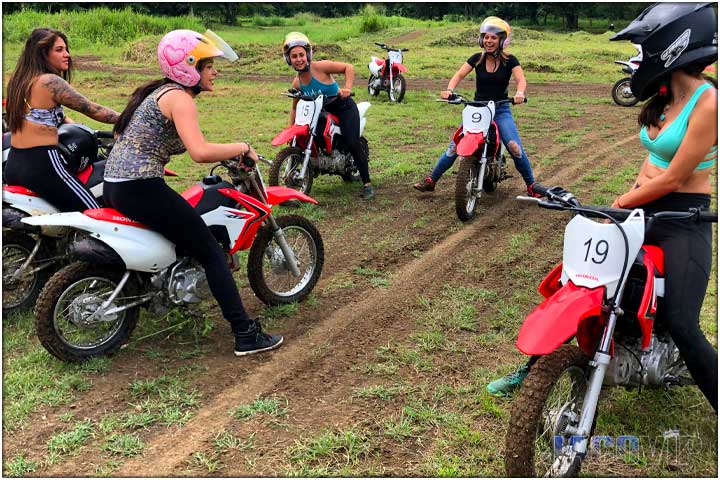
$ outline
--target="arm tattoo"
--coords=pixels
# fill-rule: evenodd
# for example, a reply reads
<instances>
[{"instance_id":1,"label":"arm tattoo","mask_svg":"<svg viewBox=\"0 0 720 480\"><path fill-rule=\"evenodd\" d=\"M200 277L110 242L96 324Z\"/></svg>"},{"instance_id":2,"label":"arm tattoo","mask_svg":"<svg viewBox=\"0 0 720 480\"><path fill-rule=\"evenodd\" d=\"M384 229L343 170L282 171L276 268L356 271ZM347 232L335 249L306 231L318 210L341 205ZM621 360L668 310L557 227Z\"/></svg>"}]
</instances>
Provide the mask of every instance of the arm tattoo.
<instances>
[{"instance_id":1,"label":"arm tattoo","mask_svg":"<svg viewBox=\"0 0 720 480\"><path fill-rule=\"evenodd\" d=\"M115 124L119 117L119 113L113 110L90 101L57 75L49 75L42 85L52 93L54 99L61 104L101 122Z\"/></svg>"}]
</instances>

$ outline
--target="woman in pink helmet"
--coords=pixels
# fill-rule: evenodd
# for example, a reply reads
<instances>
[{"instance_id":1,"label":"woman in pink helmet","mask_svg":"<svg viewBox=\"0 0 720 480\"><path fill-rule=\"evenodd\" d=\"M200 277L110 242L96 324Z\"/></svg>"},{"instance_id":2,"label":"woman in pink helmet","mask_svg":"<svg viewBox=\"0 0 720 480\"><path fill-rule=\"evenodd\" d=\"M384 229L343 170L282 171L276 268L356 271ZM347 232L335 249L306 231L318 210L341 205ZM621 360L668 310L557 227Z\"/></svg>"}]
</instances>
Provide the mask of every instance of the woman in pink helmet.
<instances>
[{"instance_id":1,"label":"woman in pink helmet","mask_svg":"<svg viewBox=\"0 0 720 480\"><path fill-rule=\"evenodd\" d=\"M203 265L209 286L231 328L235 338L235 355L240 356L277 348L283 342L283 337L264 333L257 319L251 320L244 308L225 256L217 241L198 213L176 192L164 182L163 171L171 156L187 151L194 162L203 163L218 162L232 157L246 155L257 160L257 155L248 143L217 144L206 141L199 127L197 110L194 99L201 91L214 91L214 80L218 73L214 66L214 58L237 59L235 52L220 38L209 30L204 35L188 30L175 30L165 35L157 46L158 61L165 77L141 86L131 96L114 129L118 139L108 159L105 174L104 199L106 204L162 234Z\"/></svg>"}]
</instances>

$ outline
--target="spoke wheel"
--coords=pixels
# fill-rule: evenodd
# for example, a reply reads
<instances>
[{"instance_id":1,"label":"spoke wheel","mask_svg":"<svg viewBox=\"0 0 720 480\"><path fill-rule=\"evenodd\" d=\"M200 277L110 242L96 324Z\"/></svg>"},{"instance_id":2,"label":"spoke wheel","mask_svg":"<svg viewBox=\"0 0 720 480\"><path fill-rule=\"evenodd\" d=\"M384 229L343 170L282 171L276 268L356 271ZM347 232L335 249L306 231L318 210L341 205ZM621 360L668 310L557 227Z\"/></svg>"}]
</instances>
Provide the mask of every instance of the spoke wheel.
<instances>
[{"instance_id":1,"label":"spoke wheel","mask_svg":"<svg viewBox=\"0 0 720 480\"><path fill-rule=\"evenodd\" d=\"M269 305L278 305L299 302L309 295L319 279L324 261L324 247L320 233L312 223L303 217L292 215L276 218L277 223L281 228L286 240L296 259L300 277L294 275L287 264L284 254L269 228L265 227L260 230L250 250L248 261L248 274L250 285L259 299Z\"/></svg>"},{"instance_id":2,"label":"spoke wheel","mask_svg":"<svg viewBox=\"0 0 720 480\"><path fill-rule=\"evenodd\" d=\"M633 94L630 88L631 77L626 77L616 82L612 90L612 97L616 104L627 107L633 106L638 103L639 99L633 95Z\"/></svg>"},{"instance_id":3,"label":"spoke wheel","mask_svg":"<svg viewBox=\"0 0 720 480\"><path fill-rule=\"evenodd\" d=\"M551 354L543 357L537 361L524 381L521 389L514 402L506 439L505 468L508 477L534 477L539 476L562 477L573 477L578 475L582 459L573 454L571 440L572 434L568 432L568 427L577 427L582 412L583 400L587 387L586 370L589 359L577 346L563 345Z\"/></svg>"},{"instance_id":4,"label":"spoke wheel","mask_svg":"<svg viewBox=\"0 0 720 480\"><path fill-rule=\"evenodd\" d=\"M380 90L373 87L372 84L374 82L378 79L375 75L370 75L369 79L368 80L368 85L367 89L370 96L377 96L380 92Z\"/></svg>"},{"instance_id":5,"label":"spoke wheel","mask_svg":"<svg viewBox=\"0 0 720 480\"><path fill-rule=\"evenodd\" d=\"M477 180L479 165L476 157L460 157L458 173L456 178L455 197L455 202L456 212L459 219L465 222L474 218L476 211L478 196L477 198L478 189Z\"/></svg>"},{"instance_id":6,"label":"spoke wheel","mask_svg":"<svg viewBox=\"0 0 720 480\"><path fill-rule=\"evenodd\" d=\"M127 340L138 319L138 306L114 313L95 314L99 308L110 296L123 274L122 270L79 262L75 262L62 269L51 278L41 293L34 312L38 337L45 349L61 360L68 362L75 362L98 356L111 354L120 348ZM107 310L120 306L135 299L132 283L130 280L125 287L110 305Z\"/></svg>"},{"instance_id":7,"label":"spoke wheel","mask_svg":"<svg viewBox=\"0 0 720 480\"><path fill-rule=\"evenodd\" d=\"M312 166L309 164L303 177L299 175L302 168L303 158L303 150L297 147L287 147L279 152L276 156L269 170L269 181L270 185L281 185L298 190L308 195L312 187L313 177Z\"/></svg>"},{"instance_id":8,"label":"spoke wheel","mask_svg":"<svg viewBox=\"0 0 720 480\"><path fill-rule=\"evenodd\" d=\"M47 250L41 245L33 260L28 266L25 273L18 271L26 261L37 243L35 239L26 234L14 231L3 231L2 258L2 285L3 315L31 309L52 272L52 267L48 267L33 273L26 273L36 268L48 263Z\"/></svg>"},{"instance_id":9,"label":"spoke wheel","mask_svg":"<svg viewBox=\"0 0 720 480\"><path fill-rule=\"evenodd\" d=\"M391 101L398 103L402 101L405 95L406 87L406 80L402 75L398 75L393 78L393 88L389 92L389 97Z\"/></svg>"}]
</instances>

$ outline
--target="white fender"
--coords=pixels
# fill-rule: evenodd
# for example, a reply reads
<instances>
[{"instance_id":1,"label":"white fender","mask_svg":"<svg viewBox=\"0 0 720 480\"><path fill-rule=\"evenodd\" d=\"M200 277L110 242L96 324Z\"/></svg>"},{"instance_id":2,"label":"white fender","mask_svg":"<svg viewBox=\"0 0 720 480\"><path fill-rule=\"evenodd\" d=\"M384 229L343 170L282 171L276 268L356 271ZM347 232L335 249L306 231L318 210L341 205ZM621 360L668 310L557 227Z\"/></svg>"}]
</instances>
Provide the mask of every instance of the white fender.
<instances>
[{"instance_id":1,"label":"white fender","mask_svg":"<svg viewBox=\"0 0 720 480\"><path fill-rule=\"evenodd\" d=\"M68 212L32 217L21 219L25 224L42 226L50 225L70 227L89 232L91 236L110 246L122 259L129 270L145 272L157 272L167 267L176 260L175 245L160 234L148 229L93 219L79 212Z\"/></svg>"},{"instance_id":2,"label":"white fender","mask_svg":"<svg viewBox=\"0 0 720 480\"><path fill-rule=\"evenodd\" d=\"M381 69L382 69L382 65L379 65L375 62L380 59L374 56L371 56L371 61L368 65L370 72L374 75L378 76Z\"/></svg>"},{"instance_id":3,"label":"white fender","mask_svg":"<svg viewBox=\"0 0 720 480\"><path fill-rule=\"evenodd\" d=\"M8 192L3 190L2 195L2 201L16 209L27 213L32 216L51 214L60 212L59 210L45 200L40 197Z\"/></svg>"},{"instance_id":4,"label":"white fender","mask_svg":"<svg viewBox=\"0 0 720 480\"><path fill-rule=\"evenodd\" d=\"M360 118L360 135L362 136L365 127L366 121L365 116L367 111L371 106L370 102L361 102L357 104Z\"/></svg>"}]
</instances>

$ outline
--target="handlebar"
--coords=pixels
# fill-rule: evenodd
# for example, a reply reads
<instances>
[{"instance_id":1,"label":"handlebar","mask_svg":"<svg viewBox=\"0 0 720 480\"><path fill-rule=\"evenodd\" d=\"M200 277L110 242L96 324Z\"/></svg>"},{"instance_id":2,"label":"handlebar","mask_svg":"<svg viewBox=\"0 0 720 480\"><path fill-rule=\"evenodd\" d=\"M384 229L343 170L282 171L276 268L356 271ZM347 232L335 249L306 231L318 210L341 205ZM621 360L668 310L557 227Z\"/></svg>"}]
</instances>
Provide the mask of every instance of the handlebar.
<instances>
[{"instance_id":1,"label":"handlebar","mask_svg":"<svg viewBox=\"0 0 720 480\"><path fill-rule=\"evenodd\" d=\"M574 211L588 217L605 219L609 217L619 222L626 220L634 210L630 209L621 209L594 205L582 206L572 193L558 186L549 188L537 183L532 186L535 193L542 195L543 199L519 196L518 200L537 202L539 207L555 210L563 210ZM719 219L716 212L704 211L698 208L692 208L687 211L666 211L650 214L646 212L645 216L650 219L646 227L649 228L651 222L665 220L689 220L695 223L704 222L716 223Z\"/></svg>"},{"instance_id":2,"label":"handlebar","mask_svg":"<svg viewBox=\"0 0 720 480\"><path fill-rule=\"evenodd\" d=\"M282 96L286 96L290 98L295 98L301 100L309 101L313 101L323 94L321 93L313 95L305 95L300 90L290 88L288 91L281 94ZM326 103L335 99L340 95L335 95L333 96L325 96ZM349 97L354 97L355 93L351 91Z\"/></svg>"},{"instance_id":3,"label":"handlebar","mask_svg":"<svg viewBox=\"0 0 720 480\"><path fill-rule=\"evenodd\" d=\"M98 130L96 133L98 139L113 139L114 135L112 131L105 131Z\"/></svg>"},{"instance_id":4,"label":"handlebar","mask_svg":"<svg viewBox=\"0 0 720 480\"><path fill-rule=\"evenodd\" d=\"M457 94L453 94L447 99L435 99L439 102L443 102L451 104L459 104L475 106L487 106L491 100L486 101L482 101L468 100L461 95ZM493 101L496 105L509 104L516 105L514 97ZM527 103L528 99L525 97L522 103Z\"/></svg>"},{"instance_id":5,"label":"handlebar","mask_svg":"<svg viewBox=\"0 0 720 480\"><path fill-rule=\"evenodd\" d=\"M386 50L387 51L392 51L405 52L410 50L407 48L396 48L390 47L383 43L374 42L375 45Z\"/></svg>"}]
</instances>

